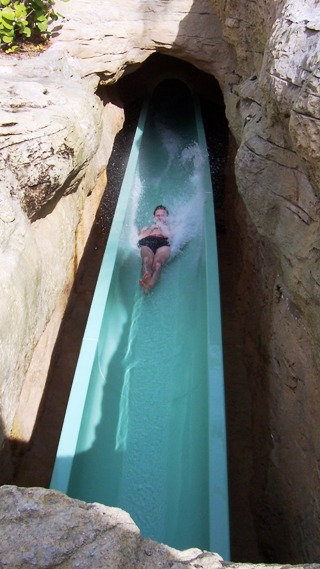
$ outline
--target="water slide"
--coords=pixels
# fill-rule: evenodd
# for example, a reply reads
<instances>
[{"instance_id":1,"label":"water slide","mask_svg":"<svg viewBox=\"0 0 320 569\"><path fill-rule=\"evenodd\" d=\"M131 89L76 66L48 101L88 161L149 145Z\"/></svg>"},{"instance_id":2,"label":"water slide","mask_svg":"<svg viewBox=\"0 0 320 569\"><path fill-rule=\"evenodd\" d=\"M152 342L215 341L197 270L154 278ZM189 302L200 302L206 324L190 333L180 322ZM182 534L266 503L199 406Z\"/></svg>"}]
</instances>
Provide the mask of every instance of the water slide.
<instances>
[{"instance_id":1,"label":"water slide","mask_svg":"<svg viewBox=\"0 0 320 569\"><path fill-rule=\"evenodd\" d=\"M230 559L225 414L218 268L213 196L204 131L199 106L184 83L171 79L161 83L142 109L101 268L84 336L57 452L51 486L75 498L122 508L130 514L144 536L180 549L192 547L218 552L224 559ZM163 270L158 283L147 296L139 285L141 266L137 242L139 228L152 223L154 207L163 203L168 209L172 235L170 260Z\"/></svg>"}]
</instances>

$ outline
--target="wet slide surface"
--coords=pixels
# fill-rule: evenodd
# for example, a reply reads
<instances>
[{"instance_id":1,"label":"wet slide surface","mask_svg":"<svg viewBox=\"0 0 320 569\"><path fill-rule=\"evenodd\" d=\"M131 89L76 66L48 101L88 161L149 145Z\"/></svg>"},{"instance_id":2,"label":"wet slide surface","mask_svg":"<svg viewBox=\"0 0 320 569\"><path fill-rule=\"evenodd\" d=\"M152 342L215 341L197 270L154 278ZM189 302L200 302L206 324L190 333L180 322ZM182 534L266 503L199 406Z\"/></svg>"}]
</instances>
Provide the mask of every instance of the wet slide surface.
<instances>
[{"instance_id":1,"label":"wet slide surface","mask_svg":"<svg viewBox=\"0 0 320 569\"><path fill-rule=\"evenodd\" d=\"M174 80L162 83L154 93L142 119L144 125L136 164L132 173L128 200L119 201L118 207L123 209L117 244L108 243L105 256L115 260L105 259L88 324L75 378L57 456L51 487L62 489L73 497L119 507L129 512L143 535L180 549L194 547L213 549L228 558L228 527L223 523L226 515L218 502L217 507L224 534L217 544L212 543L212 486L212 469L220 457L210 458L211 435L214 430L221 444L225 445L223 420L219 419L218 427L211 421L212 403L219 406L219 416L224 414L219 397L213 396L209 383L213 372L209 362L223 357L208 345L208 298L212 293L208 288L206 227L206 209L212 206L212 191L205 183L203 168L207 158L199 146L197 124L193 100L186 86ZM138 283L140 276L140 259L137 244L138 228L152 223L152 211L160 202L168 207L173 234L171 260L163 270L160 281L146 297ZM68 449L71 424L80 428L72 437L76 442L72 456ZM101 320L98 337L89 334L96 320ZM76 408L82 409L80 418L73 420ZM216 324L219 337L220 315L218 310ZM222 496L223 508L227 509L227 495ZM221 503L221 486L216 491ZM90 345L94 356L87 356Z\"/></svg>"}]
</instances>

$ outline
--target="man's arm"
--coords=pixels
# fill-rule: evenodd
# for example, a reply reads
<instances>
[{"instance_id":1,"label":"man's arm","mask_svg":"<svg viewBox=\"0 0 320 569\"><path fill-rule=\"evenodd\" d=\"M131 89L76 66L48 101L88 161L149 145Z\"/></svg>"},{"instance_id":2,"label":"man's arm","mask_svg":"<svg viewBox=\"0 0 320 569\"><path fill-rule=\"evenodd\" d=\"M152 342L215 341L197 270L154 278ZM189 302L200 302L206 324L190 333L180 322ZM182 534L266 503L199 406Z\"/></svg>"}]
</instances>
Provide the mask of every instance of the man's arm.
<instances>
[{"instance_id":1,"label":"man's arm","mask_svg":"<svg viewBox=\"0 0 320 569\"><path fill-rule=\"evenodd\" d=\"M151 227L155 227L155 225L151 226L146 226L141 229L139 233L139 237L143 237L148 235L149 234L148 232L153 228ZM147 235L144 235L145 234Z\"/></svg>"},{"instance_id":2,"label":"man's arm","mask_svg":"<svg viewBox=\"0 0 320 569\"><path fill-rule=\"evenodd\" d=\"M164 237L169 238L170 238L171 234L170 230L167 224L160 222L162 221L157 221L156 224Z\"/></svg>"}]
</instances>

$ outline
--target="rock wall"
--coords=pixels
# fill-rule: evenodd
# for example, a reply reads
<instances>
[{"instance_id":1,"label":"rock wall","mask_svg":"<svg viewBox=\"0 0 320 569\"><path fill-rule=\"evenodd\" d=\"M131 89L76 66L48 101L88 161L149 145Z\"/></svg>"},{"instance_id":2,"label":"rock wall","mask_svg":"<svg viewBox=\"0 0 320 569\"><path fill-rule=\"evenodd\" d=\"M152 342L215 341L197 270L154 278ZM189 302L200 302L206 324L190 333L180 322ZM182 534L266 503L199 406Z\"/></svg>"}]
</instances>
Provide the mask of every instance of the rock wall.
<instances>
[{"instance_id":1,"label":"rock wall","mask_svg":"<svg viewBox=\"0 0 320 569\"><path fill-rule=\"evenodd\" d=\"M3 566L12 569L19 569L30 566L41 569L47 567L51 569L73 569L79 567L83 569L120 569L124 567L130 569L222 569L226 567L233 569L249 569L253 565L226 562L217 554L199 550L195 548L183 551L146 539L141 536L138 528L128 514L118 509L71 499L58 492L38 488L20 489L13 486L5 486L0 489L0 518L2 522L2 539L0 543L0 555ZM319 569L320 564L313 564L311 569ZM258 565L262 569L268 566ZM276 566L281 569L281 565Z\"/></svg>"},{"instance_id":2,"label":"rock wall","mask_svg":"<svg viewBox=\"0 0 320 569\"><path fill-rule=\"evenodd\" d=\"M107 101L104 105L95 94L98 78L83 80L79 74L78 65L60 51L49 50L44 57L14 59L4 56L0 58L1 85L0 140L1 148L0 163L1 237L0 324L1 376L0 380L1 440L9 436L27 441L31 435L41 398L52 351L78 264L106 183L105 167L112 149L113 139L123 122L123 110ZM1 480L6 480L6 472L1 471Z\"/></svg>"},{"instance_id":3,"label":"rock wall","mask_svg":"<svg viewBox=\"0 0 320 569\"><path fill-rule=\"evenodd\" d=\"M231 201L229 229L238 242L243 271L237 284L238 299L236 310L243 326L242 350L253 402L252 427L254 457L252 501L261 548L265 555L295 562L318 559L320 553L318 539L320 510L319 497L319 350L319 227L319 36L318 1L268 0L222 2L210 0L102 1L93 9L88 0L75 0L66 4L57 0L56 7L66 18L53 31L53 44L45 54L31 61L4 57L0 60L2 109L1 114L1 241L2 257L1 280L1 413L6 432L29 433L33 425L21 426L24 420L17 410L27 402L31 383L40 394L46 373L38 364L45 350L49 355L82 246L77 250L81 224L91 195L100 196L103 173L114 134L121 123L121 110L113 105L104 106L94 94L98 81L106 85L116 82L124 73L132 72L156 51L182 59L216 77L223 92L230 129L238 145L235 168L238 191Z\"/></svg>"},{"instance_id":4,"label":"rock wall","mask_svg":"<svg viewBox=\"0 0 320 569\"><path fill-rule=\"evenodd\" d=\"M237 222L243 241L243 274L238 283L238 295L244 300L239 308L245 337L243 348L252 396L252 425L253 457L251 502L253 506L260 549L268 559L297 561L318 559L320 551L315 537L319 531L319 417L316 410L319 406L319 356L317 348L319 331L317 264L319 240L319 191L313 147L319 145L319 121L315 108L319 95L318 54L319 37L315 3L308 3L303 7L292 2L283 4L266 45L260 72L244 80L235 89L239 95L238 106L242 123L233 130L239 144L235 165L237 184L245 209L240 207Z\"/></svg>"}]
</instances>

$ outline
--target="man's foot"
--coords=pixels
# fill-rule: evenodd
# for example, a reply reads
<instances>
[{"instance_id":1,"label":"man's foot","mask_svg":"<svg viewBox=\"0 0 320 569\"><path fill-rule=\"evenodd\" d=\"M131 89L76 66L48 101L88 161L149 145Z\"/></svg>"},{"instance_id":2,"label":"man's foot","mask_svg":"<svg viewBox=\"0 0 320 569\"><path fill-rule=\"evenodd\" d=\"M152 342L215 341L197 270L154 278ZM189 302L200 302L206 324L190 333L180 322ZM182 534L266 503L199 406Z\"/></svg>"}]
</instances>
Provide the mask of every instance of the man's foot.
<instances>
[{"instance_id":1,"label":"man's foot","mask_svg":"<svg viewBox=\"0 0 320 569\"><path fill-rule=\"evenodd\" d=\"M145 270L145 271L141 279L140 283L142 282L146 283L148 280L149 279L151 278L152 274L149 270Z\"/></svg>"},{"instance_id":2,"label":"man's foot","mask_svg":"<svg viewBox=\"0 0 320 569\"><path fill-rule=\"evenodd\" d=\"M143 289L143 291L145 295L149 293L150 289L148 283L144 282L142 278L139 282L140 285Z\"/></svg>"},{"instance_id":3,"label":"man's foot","mask_svg":"<svg viewBox=\"0 0 320 569\"><path fill-rule=\"evenodd\" d=\"M149 288L149 289L154 287L156 283L157 282L153 282L151 278L148 282L149 283L146 283Z\"/></svg>"},{"instance_id":4,"label":"man's foot","mask_svg":"<svg viewBox=\"0 0 320 569\"><path fill-rule=\"evenodd\" d=\"M150 275L148 276L143 275L141 279L139 280L139 284L142 286L148 286L148 280L150 279Z\"/></svg>"}]
</instances>

